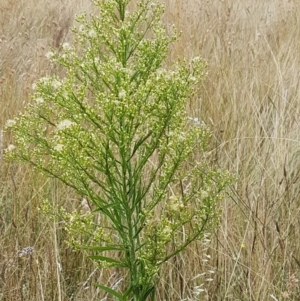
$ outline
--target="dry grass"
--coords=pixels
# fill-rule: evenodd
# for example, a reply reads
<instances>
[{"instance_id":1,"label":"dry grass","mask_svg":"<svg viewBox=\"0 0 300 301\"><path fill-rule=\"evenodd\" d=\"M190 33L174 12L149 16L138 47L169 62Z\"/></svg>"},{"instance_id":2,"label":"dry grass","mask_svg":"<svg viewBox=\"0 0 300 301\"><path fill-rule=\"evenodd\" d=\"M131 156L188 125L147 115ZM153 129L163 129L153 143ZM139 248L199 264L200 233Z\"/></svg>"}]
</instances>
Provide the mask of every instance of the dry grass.
<instances>
[{"instance_id":1,"label":"dry grass","mask_svg":"<svg viewBox=\"0 0 300 301\"><path fill-rule=\"evenodd\" d=\"M220 227L211 236L209 244L200 243L189 248L186 252L169 263L162 272L162 281L157 300L255 300L299 300L300 290L297 280L300 276L300 233L299 229L300 197L299 173L300 161L299 141L300 113L300 4L295 0L243 0L239 1L229 0L168 0L166 4L166 19L182 31L182 39L172 49L171 57L200 55L209 62L209 73L197 97L189 105L190 114L205 121L213 131L211 150L215 163L220 167L228 169L237 175L237 182L231 188L228 198L222 203L223 211ZM64 242L64 233L59 224L45 218L37 208L43 199L47 198L71 208L79 207L80 202L71 192L60 187L58 183L40 178L27 167L14 165L7 166L1 159L0 218L1 237L0 254L0 299L5 301L32 300L99 300L100 293L91 285L91 281L100 281L112 286L119 280L117 273L106 274L99 270L94 273L94 267L83 254L71 252ZM76 12L93 10L89 0L73 1L43 0L18 1L0 0L0 130L6 120L16 115L28 101L32 82L44 74L59 71L51 69L44 56L50 46L57 47L64 41L70 41L70 29ZM27 246L35 246L34 256L23 260L17 256L17 252ZM205 291L200 293L201 298L193 298L193 293L200 284ZM4 148L10 137L0 143Z\"/></svg>"}]
</instances>

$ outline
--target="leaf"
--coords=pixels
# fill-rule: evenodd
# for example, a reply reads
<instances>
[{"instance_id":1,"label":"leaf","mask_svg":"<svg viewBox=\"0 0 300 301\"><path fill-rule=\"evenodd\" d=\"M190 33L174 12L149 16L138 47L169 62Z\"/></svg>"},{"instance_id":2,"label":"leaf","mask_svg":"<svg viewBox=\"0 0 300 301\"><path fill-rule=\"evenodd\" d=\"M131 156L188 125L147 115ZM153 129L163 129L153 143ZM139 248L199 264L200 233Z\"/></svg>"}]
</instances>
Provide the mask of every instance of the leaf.
<instances>
[{"instance_id":1,"label":"leaf","mask_svg":"<svg viewBox=\"0 0 300 301\"><path fill-rule=\"evenodd\" d=\"M116 297L117 298L119 299L117 300L123 301L125 300L121 294L114 290L106 286L99 284L94 284L98 287L108 293Z\"/></svg>"},{"instance_id":2,"label":"leaf","mask_svg":"<svg viewBox=\"0 0 300 301\"><path fill-rule=\"evenodd\" d=\"M123 296L126 301L126 297L127 297L131 294L132 290L132 286L130 286L126 291Z\"/></svg>"},{"instance_id":3,"label":"leaf","mask_svg":"<svg viewBox=\"0 0 300 301\"><path fill-rule=\"evenodd\" d=\"M126 264L122 262L108 257L96 255L92 255L88 257L90 258L97 261L104 261L113 265L114 266L123 267L127 267L127 265Z\"/></svg>"},{"instance_id":4,"label":"leaf","mask_svg":"<svg viewBox=\"0 0 300 301\"><path fill-rule=\"evenodd\" d=\"M125 248L122 246L115 245L111 245L109 246L87 246L83 248L87 250L102 252L107 251L125 251Z\"/></svg>"},{"instance_id":5,"label":"leaf","mask_svg":"<svg viewBox=\"0 0 300 301\"><path fill-rule=\"evenodd\" d=\"M156 296L152 293L155 292L155 288L156 287L152 286L144 293L144 296L143 296L145 300L146 300L149 295L152 294L152 297ZM153 298L150 299L155 300Z\"/></svg>"}]
</instances>

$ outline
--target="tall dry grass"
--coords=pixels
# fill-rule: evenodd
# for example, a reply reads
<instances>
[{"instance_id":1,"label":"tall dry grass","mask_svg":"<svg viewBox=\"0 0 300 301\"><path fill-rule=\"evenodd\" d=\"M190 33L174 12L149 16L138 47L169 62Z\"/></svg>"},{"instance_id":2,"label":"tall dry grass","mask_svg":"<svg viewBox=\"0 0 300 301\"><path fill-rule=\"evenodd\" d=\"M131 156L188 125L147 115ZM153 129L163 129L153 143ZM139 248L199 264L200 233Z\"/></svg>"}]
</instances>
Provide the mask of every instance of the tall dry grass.
<instances>
[{"instance_id":1,"label":"tall dry grass","mask_svg":"<svg viewBox=\"0 0 300 301\"><path fill-rule=\"evenodd\" d=\"M300 159L300 86L300 2L284 0L222 0L167 0L165 20L172 23L182 32L181 40L171 48L171 58L201 55L208 63L208 75L196 98L187 105L190 114L203 120L209 125L213 133L210 149L215 164L236 174L237 180L221 205L223 210L219 227L206 241L193 245L183 254L167 264L161 274L161 283L156 300L299 300L300 292L298 280L300 276L300 181L299 177ZM75 195L52 180L47 180L35 174L29 167L7 164L1 159L0 213L0 300L99 300L101 293L90 283L97 281L113 286L119 280L117 271L105 272L93 266L83 253L73 253L64 242L65 234L60 224L46 217L37 209L44 198L66 206L70 210L80 207L80 200ZM0 0L0 130L6 120L20 112L29 100L32 81L47 73L60 72L50 67L44 56L50 47L58 47L63 42L71 40L70 30L77 12L94 10L89 0L73 1L44 0L16 1ZM32 257L18 258L18 251L27 246L34 246L35 252ZM1 140L2 149L10 141L8 136ZM196 299L194 293L204 289Z\"/></svg>"}]
</instances>

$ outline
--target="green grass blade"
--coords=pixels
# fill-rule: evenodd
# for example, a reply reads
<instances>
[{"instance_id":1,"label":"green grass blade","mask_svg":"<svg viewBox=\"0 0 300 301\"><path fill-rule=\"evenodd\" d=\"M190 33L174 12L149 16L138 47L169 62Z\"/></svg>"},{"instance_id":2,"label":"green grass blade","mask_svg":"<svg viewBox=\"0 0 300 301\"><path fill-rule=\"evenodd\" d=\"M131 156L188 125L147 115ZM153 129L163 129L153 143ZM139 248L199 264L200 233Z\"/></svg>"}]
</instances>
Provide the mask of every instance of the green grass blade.
<instances>
[{"instance_id":1,"label":"green grass blade","mask_svg":"<svg viewBox=\"0 0 300 301\"><path fill-rule=\"evenodd\" d=\"M94 284L98 287L108 293L116 297L116 299L117 297L119 301L125 301L125 300L121 294L114 290L106 286L99 284Z\"/></svg>"}]
</instances>

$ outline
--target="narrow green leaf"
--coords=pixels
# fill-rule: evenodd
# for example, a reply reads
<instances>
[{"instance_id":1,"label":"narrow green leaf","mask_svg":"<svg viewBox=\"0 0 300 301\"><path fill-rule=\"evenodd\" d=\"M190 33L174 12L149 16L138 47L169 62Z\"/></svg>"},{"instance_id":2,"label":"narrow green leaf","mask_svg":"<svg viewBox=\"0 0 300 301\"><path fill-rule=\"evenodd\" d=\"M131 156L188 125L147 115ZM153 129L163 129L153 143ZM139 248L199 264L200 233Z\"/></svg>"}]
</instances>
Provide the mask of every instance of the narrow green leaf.
<instances>
[{"instance_id":1,"label":"narrow green leaf","mask_svg":"<svg viewBox=\"0 0 300 301\"><path fill-rule=\"evenodd\" d=\"M126 300L126 296L127 297L131 294L132 290L132 286L130 286L126 291L123 296L124 300Z\"/></svg>"},{"instance_id":2,"label":"narrow green leaf","mask_svg":"<svg viewBox=\"0 0 300 301\"><path fill-rule=\"evenodd\" d=\"M98 287L108 293L116 297L117 298L119 299L117 300L123 301L125 300L121 294L114 290L110 288L100 284L94 284Z\"/></svg>"},{"instance_id":3,"label":"narrow green leaf","mask_svg":"<svg viewBox=\"0 0 300 301\"><path fill-rule=\"evenodd\" d=\"M90 258L97 261L104 261L111 264L115 266L122 267L126 267L126 264L122 262L108 257L96 255L92 255L88 257Z\"/></svg>"},{"instance_id":4,"label":"narrow green leaf","mask_svg":"<svg viewBox=\"0 0 300 301\"><path fill-rule=\"evenodd\" d=\"M115 245L112 245L108 246L88 246L84 247L84 249L89 250L101 252L108 251L124 251L125 249L126 248L121 246Z\"/></svg>"}]
</instances>

